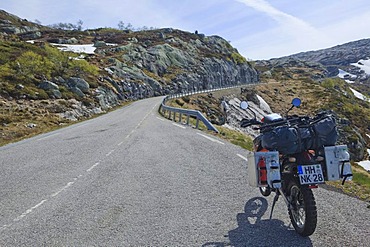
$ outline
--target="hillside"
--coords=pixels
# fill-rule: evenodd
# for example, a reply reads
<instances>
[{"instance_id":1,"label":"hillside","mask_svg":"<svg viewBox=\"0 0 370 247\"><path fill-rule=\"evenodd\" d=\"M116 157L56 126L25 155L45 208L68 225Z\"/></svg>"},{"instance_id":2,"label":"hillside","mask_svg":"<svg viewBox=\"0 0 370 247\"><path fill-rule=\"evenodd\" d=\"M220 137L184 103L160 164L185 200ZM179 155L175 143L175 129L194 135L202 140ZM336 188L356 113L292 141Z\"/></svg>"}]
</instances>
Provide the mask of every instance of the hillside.
<instances>
[{"instance_id":1,"label":"hillside","mask_svg":"<svg viewBox=\"0 0 370 247\"><path fill-rule=\"evenodd\" d=\"M254 102L258 107L261 103L258 99L257 95L263 98L271 108L272 112L284 113L290 107L291 101L294 97L301 97L303 104L299 109L295 109L293 113L313 115L322 110L331 110L335 112L338 118L340 135L339 143L348 145L353 159L357 161L368 159L369 155L370 139L370 104L368 100L370 88L368 82L369 74L364 70L357 70L358 62L353 65L354 61L362 61L365 67L367 59L367 53L370 48L370 40L362 40L323 50L297 54L287 57L261 61L255 61L255 67L259 73L261 83L253 88L248 87L242 94L240 90L215 99L201 96L188 102L199 102L197 109L201 110L211 118L216 125L223 121L217 120L224 118L219 106L222 100L226 98L229 102L234 102L234 98ZM238 125L241 119L241 112L233 113L230 126L234 129L240 129ZM343 75L350 67L359 73L353 73L351 77ZM331 76L330 69L337 72L335 76ZM326 54L332 59L325 59ZM247 134L251 134L249 129L246 129ZM239 107L235 105L233 109Z\"/></svg>"}]
</instances>

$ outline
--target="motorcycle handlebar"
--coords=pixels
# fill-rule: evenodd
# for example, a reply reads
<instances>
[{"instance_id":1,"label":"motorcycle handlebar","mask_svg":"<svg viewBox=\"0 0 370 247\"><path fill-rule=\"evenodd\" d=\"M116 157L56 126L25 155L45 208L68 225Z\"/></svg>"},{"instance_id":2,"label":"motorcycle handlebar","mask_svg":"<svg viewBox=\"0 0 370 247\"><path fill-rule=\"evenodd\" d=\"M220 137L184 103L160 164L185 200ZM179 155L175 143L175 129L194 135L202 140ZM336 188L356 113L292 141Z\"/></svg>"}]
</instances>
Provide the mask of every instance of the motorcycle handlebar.
<instances>
[{"instance_id":1,"label":"motorcycle handlebar","mask_svg":"<svg viewBox=\"0 0 370 247\"><path fill-rule=\"evenodd\" d=\"M295 125L298 127L303 128L307 128L320 121L324 118L332 114L328 113L321 113L314 116L316 117L311 118L308 116L294 116L274 122L270 123L263 123L255 119L250 120L246 119L243 119L241 123L241 127L248 127L252 125L260 125L258 129L262 132L270 131L272 127L273 128L283 126L290 126Z\"/></svg>"}]
</instances>

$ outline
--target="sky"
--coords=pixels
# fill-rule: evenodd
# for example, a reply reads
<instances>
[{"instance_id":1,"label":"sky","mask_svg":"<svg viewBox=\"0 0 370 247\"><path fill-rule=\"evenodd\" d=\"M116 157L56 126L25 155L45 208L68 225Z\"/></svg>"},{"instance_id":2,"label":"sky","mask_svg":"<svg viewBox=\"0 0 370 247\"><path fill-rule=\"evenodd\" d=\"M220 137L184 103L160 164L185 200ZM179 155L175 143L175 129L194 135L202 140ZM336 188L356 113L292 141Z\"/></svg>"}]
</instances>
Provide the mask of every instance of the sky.
<instances>
[{"instance_id":1,"label":"sky","mask_svg":"<svg viewBox=\"0 0 370 247\"><path fill-rule=\"evenodd\" d=\"M38 20L44 25L60 23L71 23L76 24L79 20L83 21L83 29L106 27L118 28L118 22L129 23L138 28L144 26L148 27L163 28L170 27L191 32L197 31L206 35L218 35L228 41L246 58L252 60L280 57L306 51L323 49L348 42L366 38L370 38L370 0L364 0L88 0L0 0L0 9L30 21Z\"/></svg>"}]
</instances>

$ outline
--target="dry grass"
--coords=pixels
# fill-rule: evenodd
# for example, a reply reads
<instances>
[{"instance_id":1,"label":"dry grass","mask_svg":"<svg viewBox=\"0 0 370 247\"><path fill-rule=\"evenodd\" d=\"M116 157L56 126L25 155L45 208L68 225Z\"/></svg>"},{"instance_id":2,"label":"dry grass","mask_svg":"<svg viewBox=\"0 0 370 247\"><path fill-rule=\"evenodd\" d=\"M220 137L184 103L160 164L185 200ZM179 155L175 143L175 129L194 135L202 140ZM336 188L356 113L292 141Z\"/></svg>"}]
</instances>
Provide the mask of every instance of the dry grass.
<instances>
[{"instance_id":1,"label":"dry grass","mask_svg":"<svg viewBox=\"0 0 370 247\"><path fill-rule=\"evenodd\" d=\"M62 118L57 114L71 109L67 101L61 100L57 101L49 100L40 100L30 101L22 100L14 101L0 100L0 146L1 146L28 138L73 124L88 119L87 117L82 117L76 121L72 121ZM113 110L129 103L128 102L111 109L109 110Z\"/></svg>"}]
</instances>

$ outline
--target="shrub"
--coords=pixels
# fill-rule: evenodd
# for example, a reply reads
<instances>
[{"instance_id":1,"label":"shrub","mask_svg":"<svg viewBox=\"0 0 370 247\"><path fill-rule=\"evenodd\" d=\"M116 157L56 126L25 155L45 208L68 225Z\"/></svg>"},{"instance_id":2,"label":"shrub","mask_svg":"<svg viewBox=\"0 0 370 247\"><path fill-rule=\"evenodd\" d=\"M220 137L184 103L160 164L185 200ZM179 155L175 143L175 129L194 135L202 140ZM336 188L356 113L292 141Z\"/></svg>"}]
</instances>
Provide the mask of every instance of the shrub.
<instances>
[{"instance_id":1,"label":"shrub","mask_svg":"<svg viewBox=\"0 0 370 247\"><path fill-rule=\"evenodd\" d=\"M236 63L237 64L242 64L247 62L247 61L243 56L236 52L235 52L231 54L231 57L232 61Z\"/></svg>"}]
</instances>

